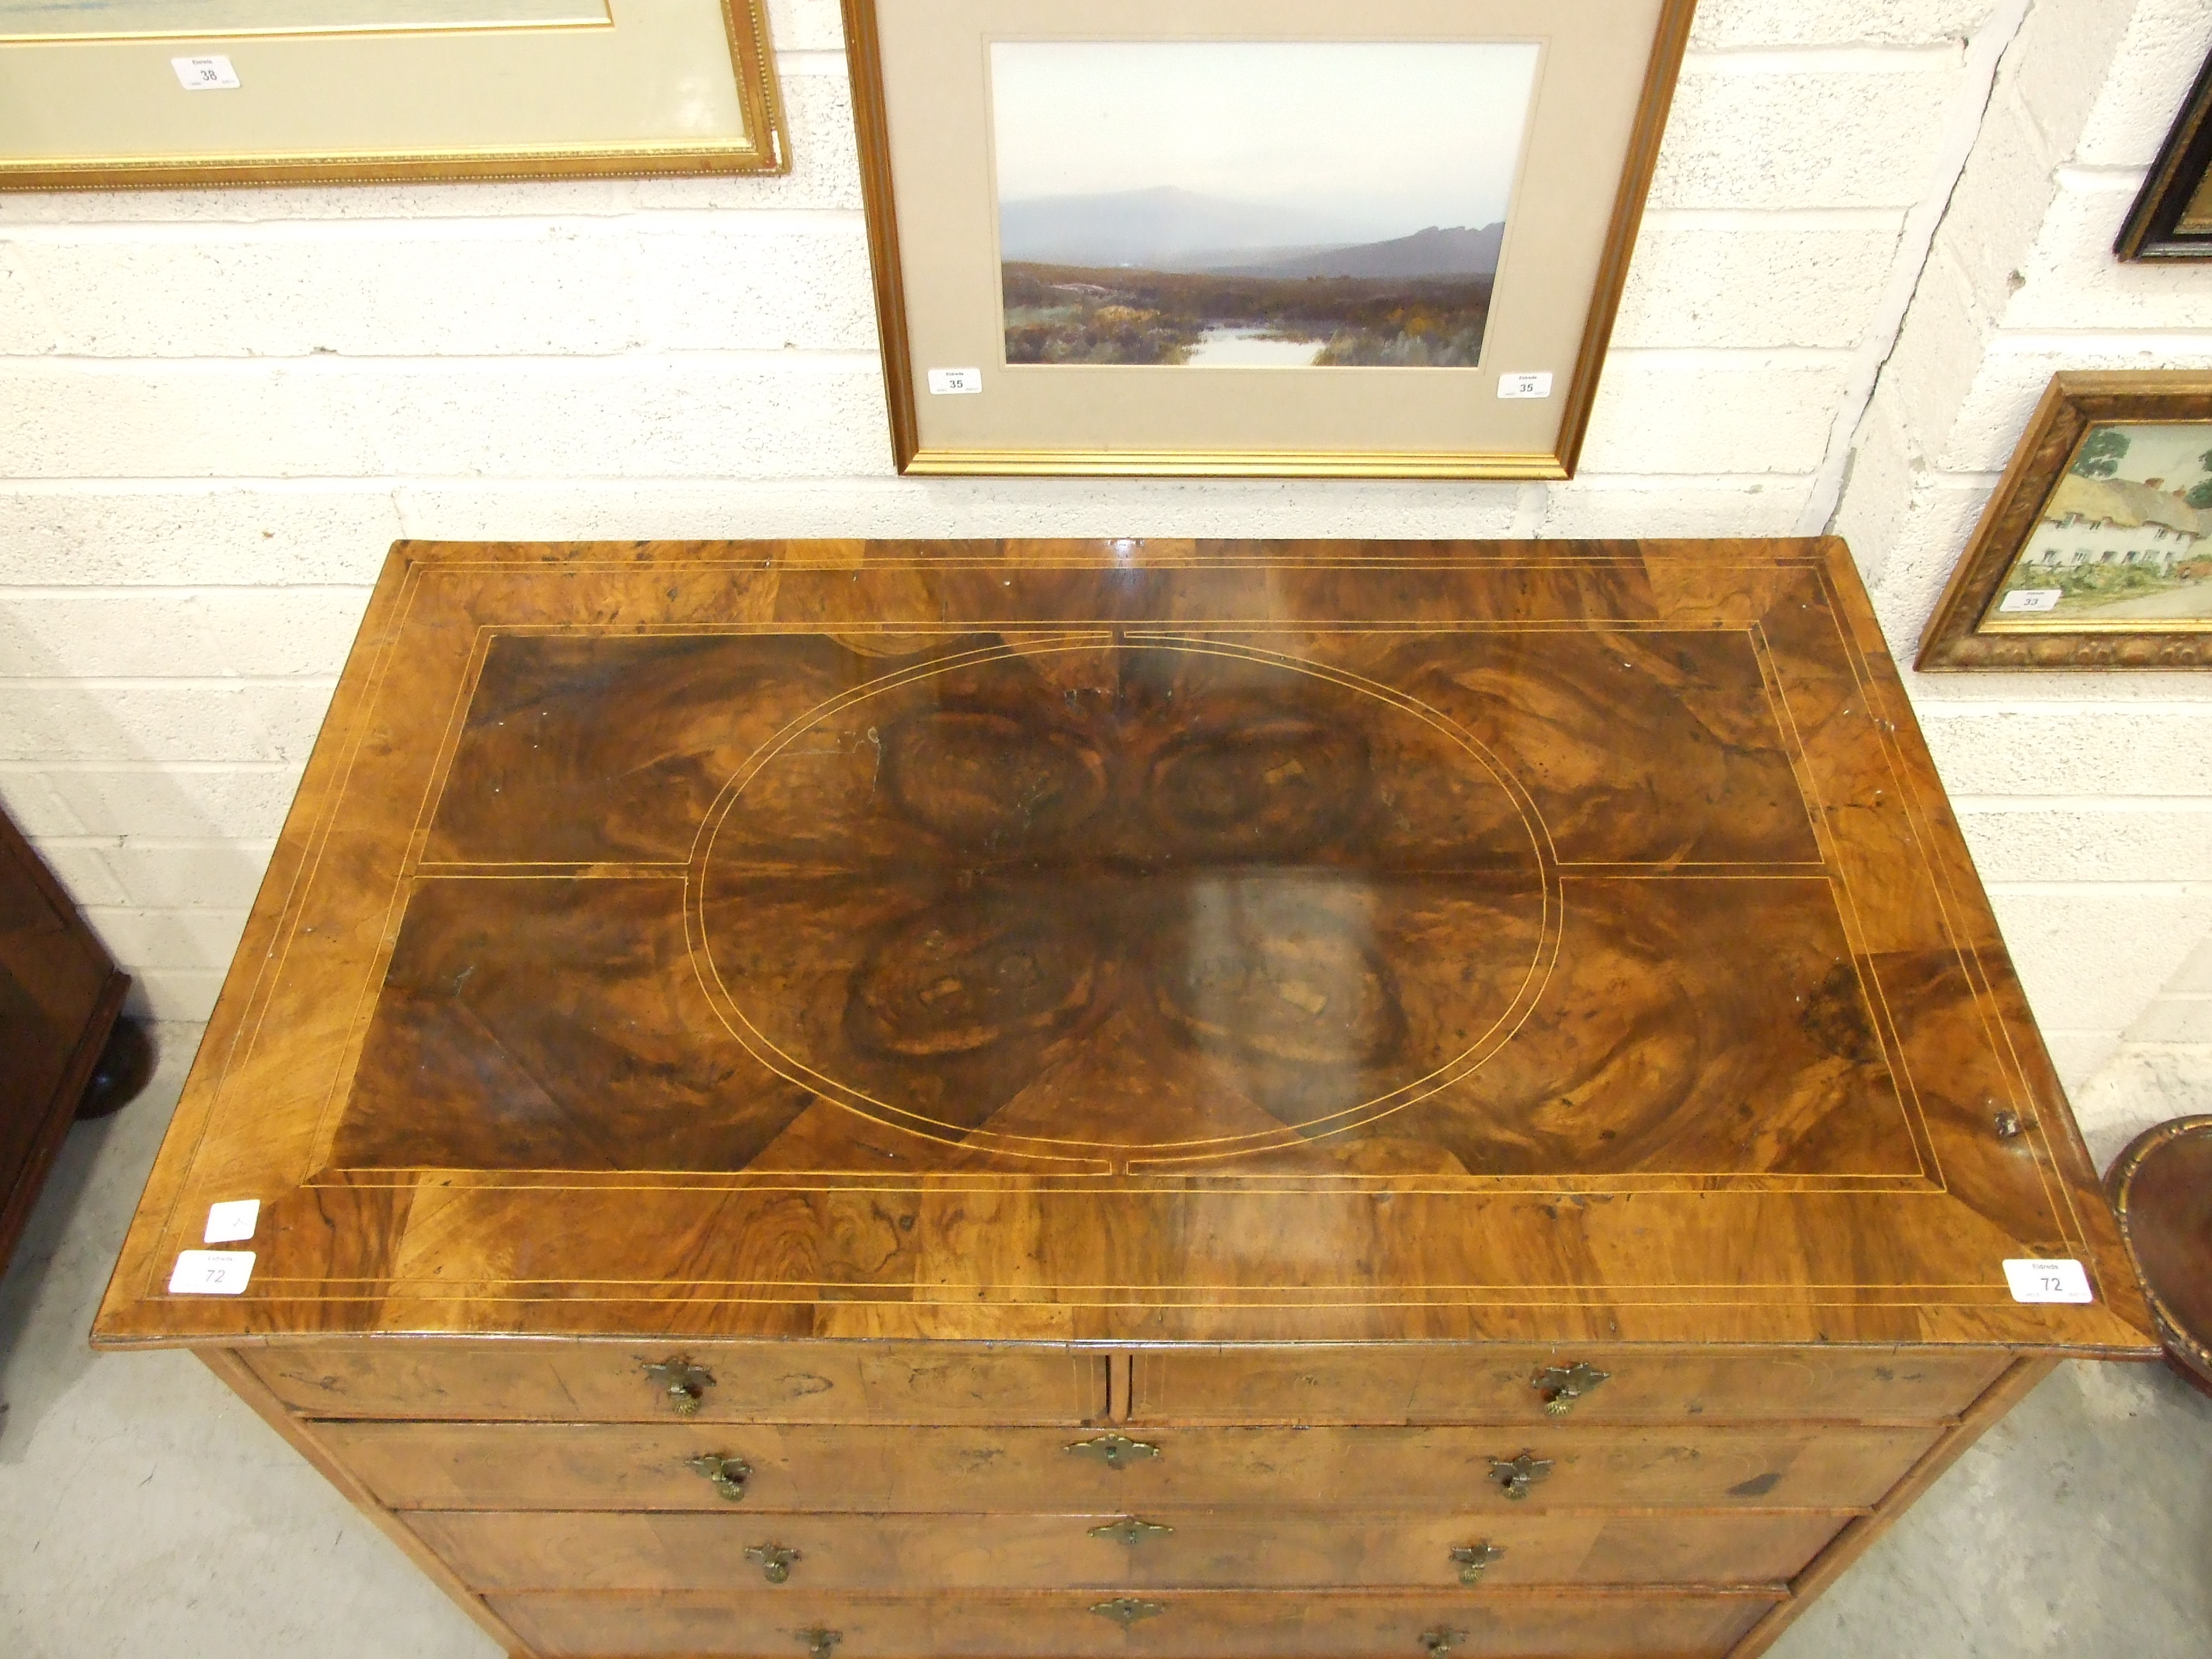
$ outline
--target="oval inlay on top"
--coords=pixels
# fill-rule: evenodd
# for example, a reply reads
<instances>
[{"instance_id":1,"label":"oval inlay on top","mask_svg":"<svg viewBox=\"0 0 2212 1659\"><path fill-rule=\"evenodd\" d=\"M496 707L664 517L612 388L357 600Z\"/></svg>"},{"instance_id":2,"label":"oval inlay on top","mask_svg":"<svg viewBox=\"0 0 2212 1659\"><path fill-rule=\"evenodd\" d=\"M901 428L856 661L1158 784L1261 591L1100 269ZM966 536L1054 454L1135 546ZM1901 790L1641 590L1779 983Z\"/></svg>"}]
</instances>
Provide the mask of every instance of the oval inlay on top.
<instances>
[{"instance_id":1,"label":"oval inlay on top","mask_svg":"<svg viewBox=\"0 0 2212 1659\"><path fill-rule=\"evenodd\" d=\"M1433 709L1345 668L1214 638L1121 640L1103 634L1000 641L868 680L857 657L854 688L787 726L724 790L692 862L690 907L702 978L729 1027L761 1061L828 1099L889 1123L1009 1152L1083 1149L1218 1158L1364 1123L1466 1074L1526 1015L1556 939L1559 914L1547 847L1524 793L1480 744Z\"/></svg>"}]
</instances>

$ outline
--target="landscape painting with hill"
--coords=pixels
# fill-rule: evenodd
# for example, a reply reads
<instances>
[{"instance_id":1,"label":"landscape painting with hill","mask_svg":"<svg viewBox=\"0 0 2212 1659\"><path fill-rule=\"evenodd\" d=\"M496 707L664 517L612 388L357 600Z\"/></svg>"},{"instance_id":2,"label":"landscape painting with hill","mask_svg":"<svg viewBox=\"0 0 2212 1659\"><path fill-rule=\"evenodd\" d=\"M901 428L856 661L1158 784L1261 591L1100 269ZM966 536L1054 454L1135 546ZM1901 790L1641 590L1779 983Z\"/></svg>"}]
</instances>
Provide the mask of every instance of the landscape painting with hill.
<instances>
[{"instance_id":1,"label":"landscape painting with hill","mask_svg":"<svg viewBox=\"0 0 2212 1659\"><path fill-rule=\"evenodd\" d=\"M995 41L989 54L1006 363L1013 365L1472 368L1479 365L1539 67L1540 47L1516 42Z\"/></svg>"}]
</instances>

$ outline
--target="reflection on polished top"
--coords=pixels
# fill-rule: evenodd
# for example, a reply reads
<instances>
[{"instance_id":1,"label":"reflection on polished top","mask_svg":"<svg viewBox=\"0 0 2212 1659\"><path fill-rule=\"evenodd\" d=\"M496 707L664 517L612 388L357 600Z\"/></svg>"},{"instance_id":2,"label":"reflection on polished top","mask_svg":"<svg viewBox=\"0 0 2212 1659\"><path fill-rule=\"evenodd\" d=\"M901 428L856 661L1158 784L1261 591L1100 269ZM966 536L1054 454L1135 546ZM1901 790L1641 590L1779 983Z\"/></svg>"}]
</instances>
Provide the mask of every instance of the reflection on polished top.
<instances>
[{"instance_id":1,"label":"reflection on polished top","mask_svg":"<svg viewBox=\"0 0 2212 1659\"><path fill-rule=\"evenodd\" d=\"M1310 1334L2137 1343L2142 1310L1990 917L1840 544L1121 545L989 544L395 549L110 1296L100 1334L117 1341L259 1329L517 1330L1138 1339ZM168 1297L167 1272L212 1200L263 1200L255 1280L238 1300ZM2100 1300L2066 1310L2013 1304L2002 1261L2056 1255L2085 1261Z\"/></svg>"}]
</instances>

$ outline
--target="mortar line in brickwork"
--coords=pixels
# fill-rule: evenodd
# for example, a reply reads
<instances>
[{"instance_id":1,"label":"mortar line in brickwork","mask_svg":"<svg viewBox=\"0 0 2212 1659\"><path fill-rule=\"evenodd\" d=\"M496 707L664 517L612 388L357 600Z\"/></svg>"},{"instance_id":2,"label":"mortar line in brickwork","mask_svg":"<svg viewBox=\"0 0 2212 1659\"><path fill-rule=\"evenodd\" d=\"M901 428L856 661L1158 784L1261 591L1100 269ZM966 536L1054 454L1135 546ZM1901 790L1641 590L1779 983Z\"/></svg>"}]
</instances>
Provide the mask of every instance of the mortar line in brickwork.
<instances>
[{"instance_id":1,"label":"mortar line in brickwork","mask_svg":"<svg viewBox=\"0 0 2212 1659\"><path fill-rule=\"evenodd\" d=\"M2094 791L2075 795L2040 794L2015 796L1951 793L1948 799L1954 813L2019 814L2052 811L2121 816L2159 812L2212 813L2212 797L2118 794L2108 791Z\"/></svg>"},{"instance_id":2,"label":"mortar line in brickwork","mask_svg":"<svg viewBox=\"0 0 2212 1659\"><path fill-rule=\"evenodd\" d=\"M1936 165L1936 185L1907 215L1881 307L1831 426L1826 455L1798 528L1805 534L1832 530L1876 390L1891 363L1930 259L1937 232L1948 213L1987 119L2004 58L2023 27L2032 0L2004 0L1968 39L1960 65L1965 84L1947 108Z\"/></svg>"},{"instance_id":3,"label":"mortar line in brickwork","mask_svg":"<svg viewBox=\"0 0 2212 1659\"><path fill-rule=\"evenodd\" d=\"M1683 59L1683 76L1779 76L1809 74L1848 75L1893 75L1900 73L1937 73L1959 67L1965 54L1956 40L1935 43L1871 43L1808 48L1765 46L1693 48Z\"/></svg>"}]
</instances>

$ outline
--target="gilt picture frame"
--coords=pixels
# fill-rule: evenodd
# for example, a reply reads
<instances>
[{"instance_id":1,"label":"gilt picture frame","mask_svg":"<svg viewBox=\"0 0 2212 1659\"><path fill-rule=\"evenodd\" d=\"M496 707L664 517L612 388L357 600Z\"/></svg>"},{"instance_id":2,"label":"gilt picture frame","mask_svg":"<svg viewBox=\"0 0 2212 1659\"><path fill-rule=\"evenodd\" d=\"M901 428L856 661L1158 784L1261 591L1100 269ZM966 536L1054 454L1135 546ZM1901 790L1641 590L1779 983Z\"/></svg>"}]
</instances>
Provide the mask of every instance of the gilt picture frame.
<instances>
[{"instance_id":1,"label":"gilt picture frame","mask_svg":"<svg viewBox=\"0 0 2212 1659\"><path fill-rule=\"evenodd\" d=\"M2055 374L1924 630L1915 666L1923 672L1974 670L2189 669L2212 666L2212 371L2119 371Z\"/></svg>"},{"instance_id":2,"label":"gilt picture frame","mask_svg":"<svg viewBox=\"0 0 2212 1659\"><path fill-rule=\"evenodd\" d=\"M27 191L788 172L789 149L763 0L0 0L0 190Z\"/></svg>"},{"instance_id":3,"label":"gilt picture frame","mask_svg":"<svg viewBox=\"0 0 2212 1659\"><path fill-rule=\"evenodd\" d=\"M2212 57L2200 71L2127 215L2114 244L2114 253L2125 261L2212 259Z\"/></svg>"},{"instance_id":4,"label":"gilt picture frame","mask_svg":"<svg viewBox=\"0 0 2212 1659\"><path fill-rule=\"evenodd\" d=\"M1078 0L843 0L894 459L903 473L1567 478L1576 467L1695 0L1382 0L1356 11L1318 0L1135 0L1107 9Z\"/></svg>"}]
</instances>

